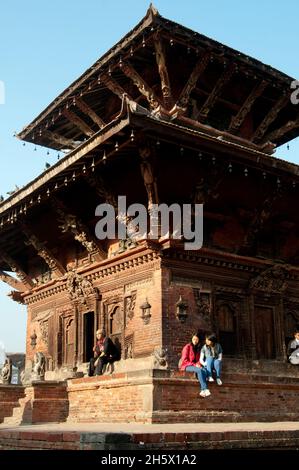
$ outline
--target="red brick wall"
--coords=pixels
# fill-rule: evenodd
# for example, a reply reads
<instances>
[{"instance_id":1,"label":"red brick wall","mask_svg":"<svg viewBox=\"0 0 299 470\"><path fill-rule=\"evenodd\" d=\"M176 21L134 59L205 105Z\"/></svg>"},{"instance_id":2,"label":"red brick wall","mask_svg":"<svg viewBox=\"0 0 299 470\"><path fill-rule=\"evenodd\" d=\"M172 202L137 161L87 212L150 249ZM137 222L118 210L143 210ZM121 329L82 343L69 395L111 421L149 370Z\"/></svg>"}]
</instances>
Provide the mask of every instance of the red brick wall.
<instances>
[{"instance_id":1,"label":"red brick wall","mask_svg":"<svg viewBox=\"0 0 299 470\"><path fill-rule=\"evenodd\" d=\"M3 419L8 416L11 416L13 412L13 408L19 406L19 399L24 397L24 387L20 386L10 385L0 385L0 423L3 422Z\"/></svg>"}]
</instances>

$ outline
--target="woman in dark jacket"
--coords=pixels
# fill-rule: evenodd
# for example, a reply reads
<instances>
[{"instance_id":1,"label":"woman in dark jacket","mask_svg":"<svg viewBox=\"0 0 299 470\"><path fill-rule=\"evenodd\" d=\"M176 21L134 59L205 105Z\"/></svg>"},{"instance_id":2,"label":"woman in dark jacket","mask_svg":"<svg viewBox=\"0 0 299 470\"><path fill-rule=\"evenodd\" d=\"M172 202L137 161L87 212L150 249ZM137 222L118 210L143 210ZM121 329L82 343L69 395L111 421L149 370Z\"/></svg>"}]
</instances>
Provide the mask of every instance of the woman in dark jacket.
<instances>
[{"instance_id":1,"label":"woman in dark jacket","mask_svg":"<svg viewBox=\"0 0 299 470\"><path fill-rule=\"evenodd\" d=\"M185 345L182 351L181 359L180 364L180 369L188 372L192 372L196 374L201 388L200 395L202 397L207 397L211 394L207 387L207 382L206 380L207 376L207 372L205 368L199 363L200 355L199 338L197 334L194 334L192 337L191 342Z\"/></svg>"}]
</instances>

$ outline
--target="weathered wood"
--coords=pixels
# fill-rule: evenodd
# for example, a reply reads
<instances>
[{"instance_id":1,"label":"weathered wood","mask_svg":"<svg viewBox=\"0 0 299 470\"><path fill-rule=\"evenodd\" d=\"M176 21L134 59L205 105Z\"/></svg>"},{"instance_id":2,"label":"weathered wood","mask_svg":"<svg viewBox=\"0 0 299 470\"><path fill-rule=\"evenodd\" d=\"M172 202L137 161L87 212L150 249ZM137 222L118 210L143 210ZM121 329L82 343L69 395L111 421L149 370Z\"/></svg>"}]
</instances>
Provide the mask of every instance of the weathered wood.
<instances>
[{"instance_id":1,"label":"weathered wood","mask_svg":"<svg viewBox=\"0 0 299 470\"><path fill-rule=\"evenodd\" d=\"M211 55L208 51L199 60L193 70L182 91L176 105L181 108L186 108L190 99L190 95L195 87L198 80L200 76L206 68L209 62Z\"/></svg>"},{"instance_id":2,"label":"weathered wood","mask_svg":"<svg viewBox=\"0 0 299 470\"><path fill-rule=\"evenodd\" d=\"M25 285L24 284L8 274L1 270L0 271L0 280L4 282L13 288L20 292L24 292L27 290Z\"/></svg>"},{"instance_id":3,"label":"weathered wood","mask_svg":"<svg viewBox=\"0 0 299 470\"><path fill-rule=\"evenodd\" d=\"M241 126L244 121L245 117L249 114L257 98L261 96L268 84L267 80L263 80L255 86L241 107L237 115L232 118L231 123L229 127L229 132L235 133Z\"/></svg>"},{"instance_id":4,"label":"weathered wood","mask_svg":"<svg viewBox=\"0 0 299 470\"><path fill-rule=\"evenodd\" d=\"M30 290L34 285L33 281L30 278L23 270L17 261L14 260L9 254L5 252L1 249L0 253L0 257L11 269L17 276L28 291L28 289Z\"/></svg>"},{"instance_id":5,"label":"weathered wood","mask_svg":"<svg viewBox=\"0 0 299 470\"><path fill-rule=\"evenodd\" d=\"M43 259L50 269L58 276L63 276L66 272L62 265L56 258L51 251L36 235L29 226L28 224L22 223L21 225L22 231L26 236L28 241L25 244L30 245L36 250L37 255L42 259Z\"/></svg>"},{"instance_id":6,"label":"weathered wood","mask_svg":"<svg viewBox=\"0 0 299 470\"><path fill-rule=\"evenodd\" d=\"M67 137L62 136L58 133L46 130L42 132L44 133L43 134L47 139L56 144L61 148L67 148L72 149L76 148L77 144L71 139L65 138Z\"/></svg>"},{"instance_id":7,"label":"weathered wood","mask_svg":"<svg viewBox=\"0 0 299 470\"><path fill-rule=\"evenodd\" d=\"M279 139L284 136L284 135L290 131L299 127L299 118L298 118L294 121L289 121L283 126L270 133L265 136L264 140L272 142Z\"/></svg>"},{"instance_id":8,"label":"weathered wood","mask_svg":"<svg viewBox=\"0 0 299 470\"><path fill-rule=\"evenodd\" d=\"M66 118L82 131L82 133L89 137L91 137L94 133L94 131L78 116L73 112L69 110L65 109L62 113Z\"/></svg>"},{"instance_id":9,"label":"weathered wood","mask_svg":"<svg viewBox=\"0 0 299 470\"><path fill-rule=\"evenodd\" d=\"M274 105L267 114L259 126L256 130L253 136L253 141L255 142L259 142L263 137L267 131L267 130L272 123L276 119L278 114L289 102L289 97L284 95L282 95L276 102Z\"/></svg>"},{"instance_id":10,"label":"weathered wood","mask_svg":"<svg viewBox=\"0 0 299 470\"><path fill-rule=\"evenodd\" d=\"M105 74L101 74L101 82L113 93L122 101L125 94L128 98L130 99L128 100L134 101L132 97L128 94L118 82L114 79Z\"/></svg>"},{"instance_id":11,"label":"weathered wood","mask_svg":"<svg viewBox=\"0 0 299 470\"><path fill-rule=\"evenodd\" d=\"M230 79L232 76L235 70L235 66L234 64L230 64L228 68L224 71L218 80L214 88L205 102L202 107L199 114L199 120L204 121L207 117L210 111L214 105L222 91L224 87Z\"/></svg>"},{"instance_id":12,"label":"weathered wood","mask_svg":"<svg viewBox=\"0 0 299 470\"><path fill-rule=\"evenodd\" d=\"M156 54L156 60L158 67L161 83L161 87L164 103L167 108L171 108L173 101L169 76L166 61L166 56L164 44L162 42L161 38L156 38L154 42Z\"/></svg>"},{"instance_id":13,"label":"weathered wood","mask_svg":"<svg viewBox=\"0 0 299 470\"><path fill-rule=\"evenodd\" d=\"M152 88L148 85L135 69L127 62L123 62L123 64L121 68L123 72L127 77L131 79L134 84L138 89L143 96L145 96L149 104L152 109L156 109L161 104L159 99L156 95Z\"/></svg>"},{"instance_id":14,"label":"weathered wood","mask_svg":"<svg viewBox=\"0 0 299 470\"><path fill-rule=\"evenodd\" d=\"M81 99L76 98L76 107L77 107L93 121L100 129L105 126L105 123L97 113L92 109Z\"/></svg>"}]
</instances>

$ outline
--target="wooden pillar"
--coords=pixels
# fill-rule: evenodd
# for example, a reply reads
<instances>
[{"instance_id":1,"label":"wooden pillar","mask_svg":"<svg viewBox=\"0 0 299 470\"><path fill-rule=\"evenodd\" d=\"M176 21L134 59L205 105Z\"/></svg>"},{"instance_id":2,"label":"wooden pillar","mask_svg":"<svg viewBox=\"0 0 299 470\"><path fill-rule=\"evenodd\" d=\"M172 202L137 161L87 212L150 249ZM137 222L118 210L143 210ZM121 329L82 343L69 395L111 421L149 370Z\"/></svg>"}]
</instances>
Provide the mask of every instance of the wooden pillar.
<instances>
[{"instance_id":1,"label":"wooden pillar","mask_svg":"<svg viewBox=\"0 0 299 470\"><path fill-rule=\"evenodd\" d=\"M256 343L255 334L255 308L254 295L250 292L248 299L249 326L250 330L250 336L249 340L251 344L249 349L250 351L251 359L257 359Z\"/></svg>"}]
</instances>

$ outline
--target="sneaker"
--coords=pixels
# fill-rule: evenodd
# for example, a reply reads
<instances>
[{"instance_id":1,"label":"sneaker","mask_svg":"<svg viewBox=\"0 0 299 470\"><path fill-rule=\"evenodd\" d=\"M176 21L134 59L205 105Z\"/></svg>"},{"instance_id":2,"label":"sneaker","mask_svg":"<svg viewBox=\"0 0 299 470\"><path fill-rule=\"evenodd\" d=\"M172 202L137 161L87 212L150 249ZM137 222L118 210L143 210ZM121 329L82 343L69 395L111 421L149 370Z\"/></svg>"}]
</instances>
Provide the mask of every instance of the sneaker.
<instances>
[{"instance_id":1,"label":"sneaker","mask_svg":"<svg viewBox=\"0 0 299 470\"><path fill-rule=\"evenodd\" d=\"M223 385L222 384L222 382L220 378L217 378L216 381L219 386Z\"/></svg>"},{"instance_id":2,"label":"sneaker","mask_svg":"<svg viewBox=\"0 0 299 470\"><path fill-rule=\"evenodd\" d=\"M210 382L214 382L214 380L212 376L210 376L210 378L209 376L207 380Z\"/></svg>"},{"instance_id":3,"label":"sneaker","mask_svg":"<svg viewBox=\"0 0 299 470\"><path fill-rule=\"evenodd\" d=\"M205 391L205 397L207 397L211 395L211 393L207 388Z\"/></svg>"},{"instance_id":4,"label":"sneaker","mask_svg":"<svg viewBox=\"0 0 299 470\"><path fill-rule=\"evenodd\" d=\"M199 394L201 397L206 397L206 390L202 390Z\"/></svg>"}]
</instances>

